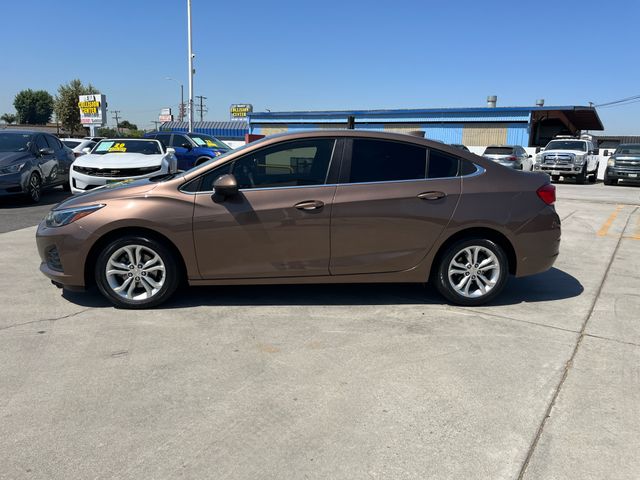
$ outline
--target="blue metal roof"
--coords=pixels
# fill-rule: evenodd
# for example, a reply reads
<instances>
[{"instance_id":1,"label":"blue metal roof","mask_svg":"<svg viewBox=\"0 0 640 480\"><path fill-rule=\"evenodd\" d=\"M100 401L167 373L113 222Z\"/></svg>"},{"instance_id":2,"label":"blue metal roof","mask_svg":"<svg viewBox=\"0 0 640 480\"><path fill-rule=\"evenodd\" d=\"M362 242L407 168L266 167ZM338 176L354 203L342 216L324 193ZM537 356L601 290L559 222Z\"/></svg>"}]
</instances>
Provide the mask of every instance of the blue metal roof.
<instances>
[{"instance_id":1,"label":"blue metal roof","mask_svg":"<svg viewBox=\"0 0 640 480\"><path fill-rule=\"evenodd\" d=\"M253 112L248 115L250 124L317 123L346 123L349 116L354 116L357 123L374 123L387 122L391 123L444 122L529 122L533 112L561 111L582 123L588 124L585 128L597 129L598 124L602 130L600 119L595 109L587 106L548 106L544 107L530 106L517 106L515 107L492 107L408 109L374 110L316 111L269 112Z\"/></svg>"},{"instance_id":2,"label":"blue metal roof","mask_svg":"<svg viewBox=\"0 0 640 480\"><path fill-rule=\"evenodd\" d=\"M249 134L249 124L243 121L208 121L204 122L193 122L193 132L198 133L207 134L218 138L222 140L230 139L244 140L245 134ZM173 121L163 123L158 130L165 131L179 131L188 132L188 122Z\"/></svg>"}]
</instances>

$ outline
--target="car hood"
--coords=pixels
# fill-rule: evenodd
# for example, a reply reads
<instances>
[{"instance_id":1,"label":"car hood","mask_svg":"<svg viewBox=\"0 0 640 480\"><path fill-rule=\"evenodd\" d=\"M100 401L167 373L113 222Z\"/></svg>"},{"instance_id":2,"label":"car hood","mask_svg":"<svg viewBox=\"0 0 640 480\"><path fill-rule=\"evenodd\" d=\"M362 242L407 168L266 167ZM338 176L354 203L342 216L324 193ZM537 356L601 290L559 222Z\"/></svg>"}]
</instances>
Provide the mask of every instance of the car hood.
<instances>
[{"instance_id":1,"label":"car hood","mask_svg":"<svg viewBox=\"0 0 640 480\"><path fill-rule=\"evenodd\" d=\"M137 168L155 166L161 164L164 155L160 154L148 155L136 153L107 153L102 155L88 154L77 158L74 163L75 166L95 168L117 169L126 168Z\"/></svg>"},{"instance_id":2,"label":"car hood","mask_svg":"<svg viewBox=\"0 0 640 480\"><path fill-rule=\"evenodd\" d=\"M616 160L633 161L640 161L640 154L615 154L610 157L611 158Z\"/></svg>"},{"instance_id":3,"label":"car hood","mask_svg":"<svg viewBox=\"0 0 640 480\"><path fill-rule=\"evenodd\" d=\"M159 181L146 178L130 182L126 181L110 184L90 190L88 192L73 196L57 205L53 209L57 210L76 206L89 205L105 202L112 199L134 197L144 195L158 186Z\"/></svg>"},{"instance_id":4,"label":"car hood","mask_svg":"<svg viewBox=\"0 0 640 480\"><path fill-rule=\"evenodd\" d=\"M29 159L32 155L28 152L0 152L0 167L4 167L16 162Z\"/></svg>"},{"instance_id":5,"label":"car hood","mask_svg":"<svg viewBox=\"0 0 640 480\"><path fill-rule=\"evenodd\" d=\"M553 149L555 150L545 150L540 152L541 155L558 154L562 155L563 154L573 154L577 156L578 155L586 155L587 152L582 151L578 150L557 150Z\"/></svg>"}]
</instances>

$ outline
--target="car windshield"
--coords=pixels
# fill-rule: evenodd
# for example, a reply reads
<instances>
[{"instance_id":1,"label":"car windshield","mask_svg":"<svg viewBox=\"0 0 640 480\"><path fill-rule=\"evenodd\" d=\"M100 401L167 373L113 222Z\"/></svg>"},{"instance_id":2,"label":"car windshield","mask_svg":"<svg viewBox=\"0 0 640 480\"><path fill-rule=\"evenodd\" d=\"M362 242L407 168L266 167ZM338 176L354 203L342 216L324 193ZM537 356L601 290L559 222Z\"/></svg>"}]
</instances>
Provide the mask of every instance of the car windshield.
<instances>
[{"instance_id":1,"label":"car windshield","mask_svg":"<svg viewBox=\"0 0 640 480\"><path fill-rule=\"evenodd\" d=\"M66 146L73 149L74 148L78 146L82 142L76 141L63 140L62 143Z\"/></svg>"},{"instance_id":2,"label":"car windshield","mask_svg":"<svg viewBox=\"0 0 640 480\"><path fill-rule=\"evenodd\" d=\"M187 174L198 170L204 168L212 163L220 160L225 158L233 153L234 154L242 151L250 147L254 147L257 143L261 143L265 140L261 139L244 145L239 147L232 150L231 149L226 151L220 155L198 165L183 173Z\"/></svg>"},{"instance_id":3,"label":"car windshield","mask_svg":"<svg viewBox=\"0 0 640 480\"><path fill-rule=\"evenodd\" d=\"M28 143L31 139L31 134L5 133L0 133L0 152L23 152L28 150Z\"/></svg>"},{"instance_id":4,"label":"car windshield","mask_svg":"<svg viewBox=\"0 0 640 480\"><path fill-rule=\"evenodd\" d=\"M212 148L216 148L222 150L230 150L230 147L223 142L216 138L205 134L189 134L189 136L198 146L202 146Z\"/></svg>"},{"instance_id":5,"label":"car windshield","mask_svg":"<svg viewBox=\"0 0 640 480\"><path fill-rule=\"evenodd\" d=\"M485 155L489 154L490 155L510 155L514 152L512 147L487 147L484 153Z\"/></svg>"},{"instance_id":6,"label":"car windshield","mask_svg":"<svg viewBox=\"0 0 640 480\"><path fill-rule=\"evenodd\" d=\"M556 140L551 142L546 146L545 150L567 150L586 151L586 142L578 141L566 141Z\"/></svg>"},{"instance_id":7,"label":"car windshield","mask_svg":"<svg viewBox=\"0 0 640 480\"><path fill-rule=\"evenodd\" d=\"M622 155L626 154L631 155L640 155L640 144L621 144L623 145L619 145L615 152L616 155Z\"/></svg>"},{"instance_id":8,"label":"car windshield","mask_svg":"<svg viewBox=\"0 0 640 480\"><path fill-rule=\"evenodd\" d=\"M99 142L91 152L93 154L101 155L109 153L133 153L149 155L159 154L163 153L160 146L159 142L155 140L137 140L119 139L117 140L104 140Z\"/></svg>"}]
</instances>

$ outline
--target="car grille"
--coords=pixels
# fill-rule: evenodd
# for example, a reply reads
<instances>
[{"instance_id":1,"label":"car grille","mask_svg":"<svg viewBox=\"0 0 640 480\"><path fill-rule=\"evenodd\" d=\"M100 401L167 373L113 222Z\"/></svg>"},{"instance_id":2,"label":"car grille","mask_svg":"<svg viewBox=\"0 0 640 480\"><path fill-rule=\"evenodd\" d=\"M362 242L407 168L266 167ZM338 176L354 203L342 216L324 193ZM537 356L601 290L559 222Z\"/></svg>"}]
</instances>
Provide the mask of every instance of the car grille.
<instances>
[{"instance_id":1,"label":"car grille","mask_svg":"<svg viewBox=\"0 0 640 480\"><path fill-rule=\"evenodd\" d=\"M618 167L630 167L635 169L636 168L640 169L640 161L638 160L616 160L614 164Z\"/></svg>"},{"instance_id":2,"label":"car grille","mask_svg":"<svg viewBox=\"0 0 640 480\"><path fill-rule=\"evenodd\" d=\"M555 164L565 164L572 163L574 156L567 154L551 154L544 156L544 163Z\"/></svg>"},{"instance_id":3,"label":"car grille","mask_svg":"<svg viewBox=\"0 0 640 480\"><path fill-rule=\"evenodd\" d=\"M138 168L125 168L121 169L97 168L74 166L73 168L76 172L87 175L98 177L111 177L115 178L124 177L132 177L145 175L160 170L162 166L158 165L158 166Z\"/></svg>"}]
</instances>

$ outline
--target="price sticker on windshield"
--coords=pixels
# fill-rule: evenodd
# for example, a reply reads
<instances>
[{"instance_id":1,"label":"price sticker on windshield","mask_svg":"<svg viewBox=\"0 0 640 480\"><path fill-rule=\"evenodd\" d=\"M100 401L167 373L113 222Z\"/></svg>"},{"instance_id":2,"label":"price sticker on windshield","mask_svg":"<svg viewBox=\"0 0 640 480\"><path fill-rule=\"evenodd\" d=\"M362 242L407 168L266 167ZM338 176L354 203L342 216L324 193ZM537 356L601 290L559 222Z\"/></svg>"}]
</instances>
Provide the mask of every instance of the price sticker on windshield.
<instances>
[{"instance_id":1,"label":"price sticker on windshield","mask_svg":"<svg viewBox=\"0 0 640 480\"><path fill-rule=\"evenodd\" d=\"M218 147L218 145L212 141L208 139L205 140L205 141L208 147Z\"/></svg>"},{"instance_id":2,"label":"price sticker on windshield","mask_svg":"<svg viewBox=\"0 0 640 480\"><path fill-rule=\"evenodd\" d=\"M124 143L115 143L113 146L108 149L108 152L125 152L127 151L126 147Z\"/></svg>"}]
</instances>

